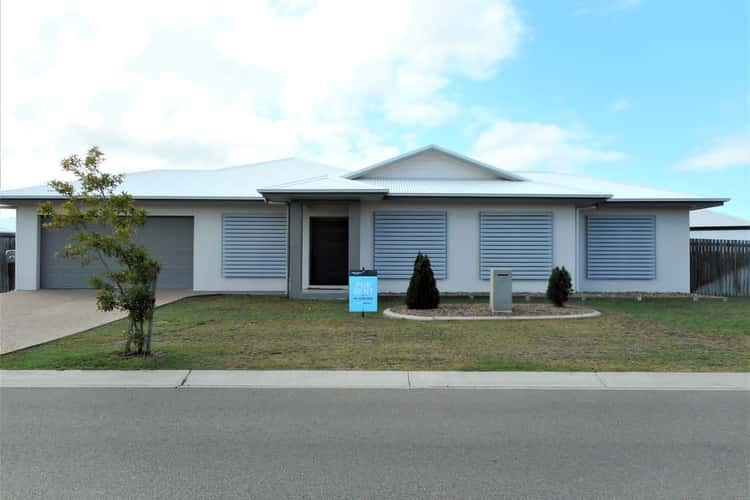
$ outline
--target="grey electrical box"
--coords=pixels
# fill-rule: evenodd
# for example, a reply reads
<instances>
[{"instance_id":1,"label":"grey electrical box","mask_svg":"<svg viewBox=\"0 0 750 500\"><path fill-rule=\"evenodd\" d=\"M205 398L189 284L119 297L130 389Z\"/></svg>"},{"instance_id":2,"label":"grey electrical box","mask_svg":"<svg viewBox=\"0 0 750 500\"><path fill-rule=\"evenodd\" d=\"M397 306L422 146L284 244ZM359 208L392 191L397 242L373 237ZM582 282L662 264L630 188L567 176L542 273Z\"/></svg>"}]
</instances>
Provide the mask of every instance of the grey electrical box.
<instances>
[{"instance_id":1,"label":"grey electrical box","mask_svg":"<svg viewBox=\"0 0 750 500\"><path fill-rule=\"evenodd\" d=\"M490 271L490 306L493 312L512 312L512 269L492 268Z\"/></svg>"}]
</instances>

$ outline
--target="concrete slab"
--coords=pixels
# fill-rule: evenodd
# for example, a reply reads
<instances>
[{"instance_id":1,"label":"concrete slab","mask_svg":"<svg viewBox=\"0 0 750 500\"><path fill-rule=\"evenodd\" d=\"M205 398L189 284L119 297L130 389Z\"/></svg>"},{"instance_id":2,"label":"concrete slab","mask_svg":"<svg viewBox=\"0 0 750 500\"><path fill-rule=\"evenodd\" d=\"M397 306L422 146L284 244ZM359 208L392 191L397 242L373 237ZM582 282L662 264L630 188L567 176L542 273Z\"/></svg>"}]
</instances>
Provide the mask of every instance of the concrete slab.
<instances>
[{"instance_id":1,"label":"concrete slab","mask_svg":"<svg viewBox=\"0 0 750 500\"><path fill-rule=\"evenodd\" d=\"M601 389L603 385L594 372L460 372L420 371L418 372L409 372L411 388L462 388L525 389L565 389L569 388L582 389Z\"/></svg>"},{"instance_id":2,"label":"concrete slab","mask_svg":"<svg viewBox=\"0 0 750 500\"><path fill-rule=\"evenodd\" d=\"M599 372L598 375L605 387L611 389L685 390L750 390L750 373L698 373L694 372L670 373L642 372Z\"/></svg>"},{"instance_id":3,"label":"concrete slab","mask_svg":"<svg viewBox=\"0 0 750 500\"><path fill-rule=\"evenodd\" d=\"M36 291L16 291L0 294L0 354L6 353L47 342L92 328L125 317L121 312L103 312L96 309L96 296L94 290L38 290ZM187 290L157 290L157 305L163 305L196 294Z\"/></svg>"},{"instance_id":4,"label":"concrete slab","mask_svg":"<svg viewBox=\"0 0 750 500\"><path fill-rule=\"evenodd\" d=\"M276 388L384 388L405 389L409 388L407 372L389 371L309 371L305 370L273 371L247 371L243 370L231 371L193 370L183 387L220 387L224 388L235 387Z\"/></svg>"},{"instance_id":5,"label":"concrete slab","mask_svg":"<svg viewBox=\"0 0 750 500\"><path fill-rule=\"evenodd\" d=\"M5 388L21 387L26 388L165 388L175 388L182 384L189 372L188 370L142 370L134 371L98 370L83 371L79 370L66 370L62 371L48 370L0 370L0 387Z\"/></svg>"}]
</instances>

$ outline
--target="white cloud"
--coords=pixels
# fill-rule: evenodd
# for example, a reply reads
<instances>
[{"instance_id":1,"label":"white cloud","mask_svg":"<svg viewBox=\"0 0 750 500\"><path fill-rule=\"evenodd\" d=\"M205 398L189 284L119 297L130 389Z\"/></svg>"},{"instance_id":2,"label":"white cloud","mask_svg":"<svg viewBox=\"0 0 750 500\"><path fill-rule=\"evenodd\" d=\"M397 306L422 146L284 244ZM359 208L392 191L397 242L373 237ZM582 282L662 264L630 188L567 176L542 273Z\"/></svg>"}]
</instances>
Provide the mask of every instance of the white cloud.
<instances>
[{"instance_id":1,"label":"white cloud","mask_svg":"<svg viewBox=\"0 0 750 500\"><path fill-rule=\"evenodd\" d=\"M750 136L746 133L741 133L736 135L723 138L717 141L713 147L703 151L681 162L677 167L679 170L702 171L713 171L739 167L750 167Z\"/></svg>"},{"instance_id":2,"label":"white cloud","mask_svg":"<svg viewBox=\"0 0 750 500\"><path fill-rule=\"evenodd\" d=\"M623 111L629 108L631 104L630 98L621 97L623 98L619 98L612 102L611 107L612 111L617 112Z\"/></svg>"},{"instance_id":3,"label":"white cloud","mask_svg":"<svg viewBox=\"0 0 750 500\"><path fill-rule=\"evenodd\" d=\"M571 128L564 128L554 124L531 122L519 122L500 120L481 132L473 145L473 156L502 168L515 169L543 169L570 170L587 164L609 162L623 159L625 155L621 152L600 149L591 144L591 137L587 132Z\"/></svg>"},{"instance_id":4,"label":"white cloud","mask_svg":"<svg viewBox=\"0 0 750 500\"><path fill-rule=\"evenodd\" d=\"M59 175L59 158L97 144L109 155L111 168L129 170L160 167L220 166L295 155L333 162L348 167L397 150L387 137L372 130L367 118L383 118L388 135L398 137L404 131L387 126L429 127L443 123L459 114L461 106L447 95L456 79L482 79L491 76L499 63L514 56L523 33L522 21L510 0L474 0L470 2L388 1L365 4L346 0L292 1L281 4L219 0L105 2L85 0L70 2L32 1L0 3L0 160L3 188L39 183Z\"/></svg>"}]
</instances>

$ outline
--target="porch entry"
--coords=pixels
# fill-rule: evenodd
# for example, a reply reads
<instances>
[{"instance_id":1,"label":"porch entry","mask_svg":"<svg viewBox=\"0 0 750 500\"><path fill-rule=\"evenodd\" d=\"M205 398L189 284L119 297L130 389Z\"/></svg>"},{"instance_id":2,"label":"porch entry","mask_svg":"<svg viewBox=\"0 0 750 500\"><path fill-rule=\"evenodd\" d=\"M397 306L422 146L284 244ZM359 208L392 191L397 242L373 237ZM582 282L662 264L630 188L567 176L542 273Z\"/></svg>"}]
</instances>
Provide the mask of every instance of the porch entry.
<instances>
[{"instance_id":1,"label":"porch entry","mask_svg":"<svg viewBox=\"0 0 750 500\"><path fill-rule=\"evenodd\" d=\"M309 282L310 286L346 286L348 282L349 251L348 218L344 217L310 217L310 223Z\"/></svg>"}]
</instances>

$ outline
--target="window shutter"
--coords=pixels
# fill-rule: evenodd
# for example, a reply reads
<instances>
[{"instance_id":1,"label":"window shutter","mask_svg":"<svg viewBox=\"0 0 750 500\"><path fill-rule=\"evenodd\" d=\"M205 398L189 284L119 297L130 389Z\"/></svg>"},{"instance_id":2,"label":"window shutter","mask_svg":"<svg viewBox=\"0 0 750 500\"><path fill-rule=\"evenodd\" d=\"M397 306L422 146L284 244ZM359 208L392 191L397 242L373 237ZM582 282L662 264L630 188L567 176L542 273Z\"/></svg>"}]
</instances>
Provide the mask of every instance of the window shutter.
<instances>
[{"instance_id":1,"label":"window shutter","mask_svg":"<svg viewBox=\"0 0 750 500\"><path fill-rule=\"evenodd\" d=\"M548 279L551 270L553 259L553 216L551 212L480 212L480 279L490 279L490 268L512 268L513 279Z\"/></svg>"},{"instance_id":2,"label":"window shutter","mask_svg":"<svg viewBox=\"0 0 750 500\"><path fill-rule=\"evenodd\" d=\"M238 277L285 277L287 272L287 216L282 214L244 213L242 214L224 214L222 224L222 268L223 276L231 278Z\"/></svg>"},{"instance_id":3,"label":"window shutter","mask_svg":"<svg viewBox=\"0 0 750 500\"><path fill-rule=\"evenodd\" d=\"M655 279L655 217L649 215L587 216L587 278L592 279Z\"/></svg>"},{"instance_id":4,"label":"window shutter","mask_svg":"<svg viewBox=\"0 0 750 500\"><path fill-rule=\"evenodd\" d=\"M374 217L374 264L379 276L383 278L411 278L415 257L419 251L429 256L432 269L436 279L446 279L447 273L447 216L445 212L375 212Z\"/></svg>"}]
</instances>

